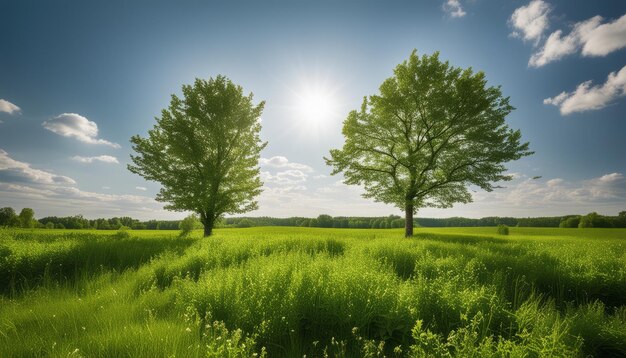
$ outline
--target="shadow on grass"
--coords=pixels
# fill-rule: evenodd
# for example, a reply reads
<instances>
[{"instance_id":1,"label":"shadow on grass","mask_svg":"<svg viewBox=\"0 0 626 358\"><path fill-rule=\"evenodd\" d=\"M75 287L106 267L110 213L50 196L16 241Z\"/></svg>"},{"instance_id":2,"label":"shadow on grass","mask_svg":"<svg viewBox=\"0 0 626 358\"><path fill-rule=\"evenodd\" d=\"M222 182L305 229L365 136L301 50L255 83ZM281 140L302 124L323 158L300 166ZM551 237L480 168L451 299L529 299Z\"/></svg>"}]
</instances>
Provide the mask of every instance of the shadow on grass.
<instances>
[{"instance_id":1,"label":"shadow on grass","mask_svg":"<svg viewBox=\"0 0 626 358\"><path fill-rule=\"evenodd\" d=\"M626 278L609 268L604 273L601 268L592 273L569 262L566 255L557 251L551 252L545 251L534 242L519 242L486 236L475 236L419 234L415 240L402 243L397 246L383 245L374 246L369 250L371 255L379 261L391 266L398 277L406 281L418 275L432 280L443 276L452 279L462 279L484 285L492 285L500 288L501 293L515 308L532 295L537 295L549 300L554 300L559 309L564 310L569 304L580 305L600 300L609 311L626 305Z\"/></svg>"},{"instance_id":2,"label":"shadow on grass","mask_svg":"<svg viewBox=\"0 0 626 358\"><path fill-rule=\"evenodd\" d=\"M71 284L80 282L82 278L87 278L108 271L121 272L128 269L136 269L157 255L167 251L171 251L180 254L197 240L185 238L116 238L97 236L85 238L83 234L79 239L73 237L67 238L53 247L50 239L50 250L46 250L47 246L46 240L36 239L40 244L36 250L14 253L9 246L0 246L0 294L15 294L47 284Z\"/></svg>"}]
</instances>

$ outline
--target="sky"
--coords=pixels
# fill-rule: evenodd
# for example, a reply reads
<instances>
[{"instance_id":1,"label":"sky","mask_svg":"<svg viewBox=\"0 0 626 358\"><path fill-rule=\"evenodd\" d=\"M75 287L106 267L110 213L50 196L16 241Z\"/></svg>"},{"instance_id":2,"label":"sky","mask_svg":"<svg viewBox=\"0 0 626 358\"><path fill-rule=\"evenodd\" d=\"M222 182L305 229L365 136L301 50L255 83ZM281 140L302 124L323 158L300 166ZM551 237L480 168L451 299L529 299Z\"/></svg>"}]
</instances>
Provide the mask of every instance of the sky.
<instances>
[{"instance_id":1,"label":"sky","mask_svg":"<svg viewBox=\"0 0 626 358\"><path fill-rule=\"evenodd\" d=\"M509 126L519 130L536 154L506 165L514 180L489 193L476 189L473 204L458 204L449 209L421 209L418 217L546 216L597 212L611 216L626 208L626 1L547 0L519 1L482 0L378 1L60 1L0 0L0 197L0 207L33 208L37 217L83 214L87 218L125 216L143 219L178 219L186 214L167 212L154 198L160 186L126 170L132 151L128 138L136 134L145 136L173 94L181 94L181 85L223 74L252 94L256 102L267 101L262 117L262 139L269 142L260 161L264 190L259 199L259 209L245 215L278 217L330 215L358 216L401 215L400 209L360 197L363 189L343 184L341 175L332 176L323 159L330 149L343 146L342 122L351 110L358 109L364 96L376 94L381 83L416 49L419 55L440 51L440 58L458 67L484 71L490 86L499 86L516 108L506 119Z\"/></svg>"}]
</instances>

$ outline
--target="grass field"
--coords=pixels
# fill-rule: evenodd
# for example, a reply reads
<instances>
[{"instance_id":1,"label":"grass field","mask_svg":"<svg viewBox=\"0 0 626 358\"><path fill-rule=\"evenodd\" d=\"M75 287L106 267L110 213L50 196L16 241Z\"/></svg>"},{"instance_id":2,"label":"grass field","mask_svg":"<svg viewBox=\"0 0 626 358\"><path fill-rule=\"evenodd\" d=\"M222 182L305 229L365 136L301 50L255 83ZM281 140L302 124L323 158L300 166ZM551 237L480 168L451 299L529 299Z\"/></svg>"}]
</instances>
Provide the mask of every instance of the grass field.
<instances>
[{"instance_id":1,"label":"grass field","mask_svg":"<svg viewBox=\"0 0 626 358\"><path fill-rule=\"evenodd\" d=\"M188 356L242 357L257 356L470 356L474 357L595 356L626 356L626 229L560 229L512 228L509 236L496 236L496 228L474 228L416 229L417 237L405 240L400 229L376 230L296 228L217 229L213 237L202 239L199 231L187 239L162 231L133 231L128 238L113 232L42 230L0 231L0 357L27 356L143 357Z\"/></svg>"}]
</instances>

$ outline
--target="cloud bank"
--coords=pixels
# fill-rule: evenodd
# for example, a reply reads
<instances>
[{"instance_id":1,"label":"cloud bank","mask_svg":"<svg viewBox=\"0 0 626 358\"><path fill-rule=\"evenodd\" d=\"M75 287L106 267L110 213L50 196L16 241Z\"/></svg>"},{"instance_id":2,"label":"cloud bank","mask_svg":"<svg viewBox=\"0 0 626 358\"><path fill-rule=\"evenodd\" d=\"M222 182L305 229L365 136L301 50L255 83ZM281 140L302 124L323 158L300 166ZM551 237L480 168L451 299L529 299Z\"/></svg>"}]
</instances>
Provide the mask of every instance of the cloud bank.
<instances>
[{"instance_id":1,"label":"cloud bank","mask_svg":"<svg viewBox=\"0 0 626 358\"><path fill-rule=\"evenodd\" d=\"M89 217L124 216L133 216L139 218L171 218L174 214L164 211L161 204L147 196L116 194L107 194L81 190L74 179L44 170L32 168L31 164L12 159L6 151L0 149L0 195L4 205L16 207L30 207L34 209L38 217L50 215L68 215L83 214Z\"/></svg>"}]
</instances>

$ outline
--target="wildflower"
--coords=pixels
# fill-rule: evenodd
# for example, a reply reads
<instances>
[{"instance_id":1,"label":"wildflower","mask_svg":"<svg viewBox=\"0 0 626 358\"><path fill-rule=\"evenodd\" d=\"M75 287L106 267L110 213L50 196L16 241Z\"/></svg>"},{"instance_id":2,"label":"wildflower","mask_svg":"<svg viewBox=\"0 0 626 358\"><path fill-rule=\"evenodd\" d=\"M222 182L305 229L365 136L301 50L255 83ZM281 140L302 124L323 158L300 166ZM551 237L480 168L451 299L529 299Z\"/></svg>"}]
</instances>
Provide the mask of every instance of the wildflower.
<instances>
[{"instance_id":1,"label":"wildflower","mask_svg":"<svg viewBox=\"0 0 626 358\"><path fill-rule=\"evenodd\" d=\"M187 327L186 330L186 332L191 332L192 331L190 327Z\"/></svg>"}]
</instances>

